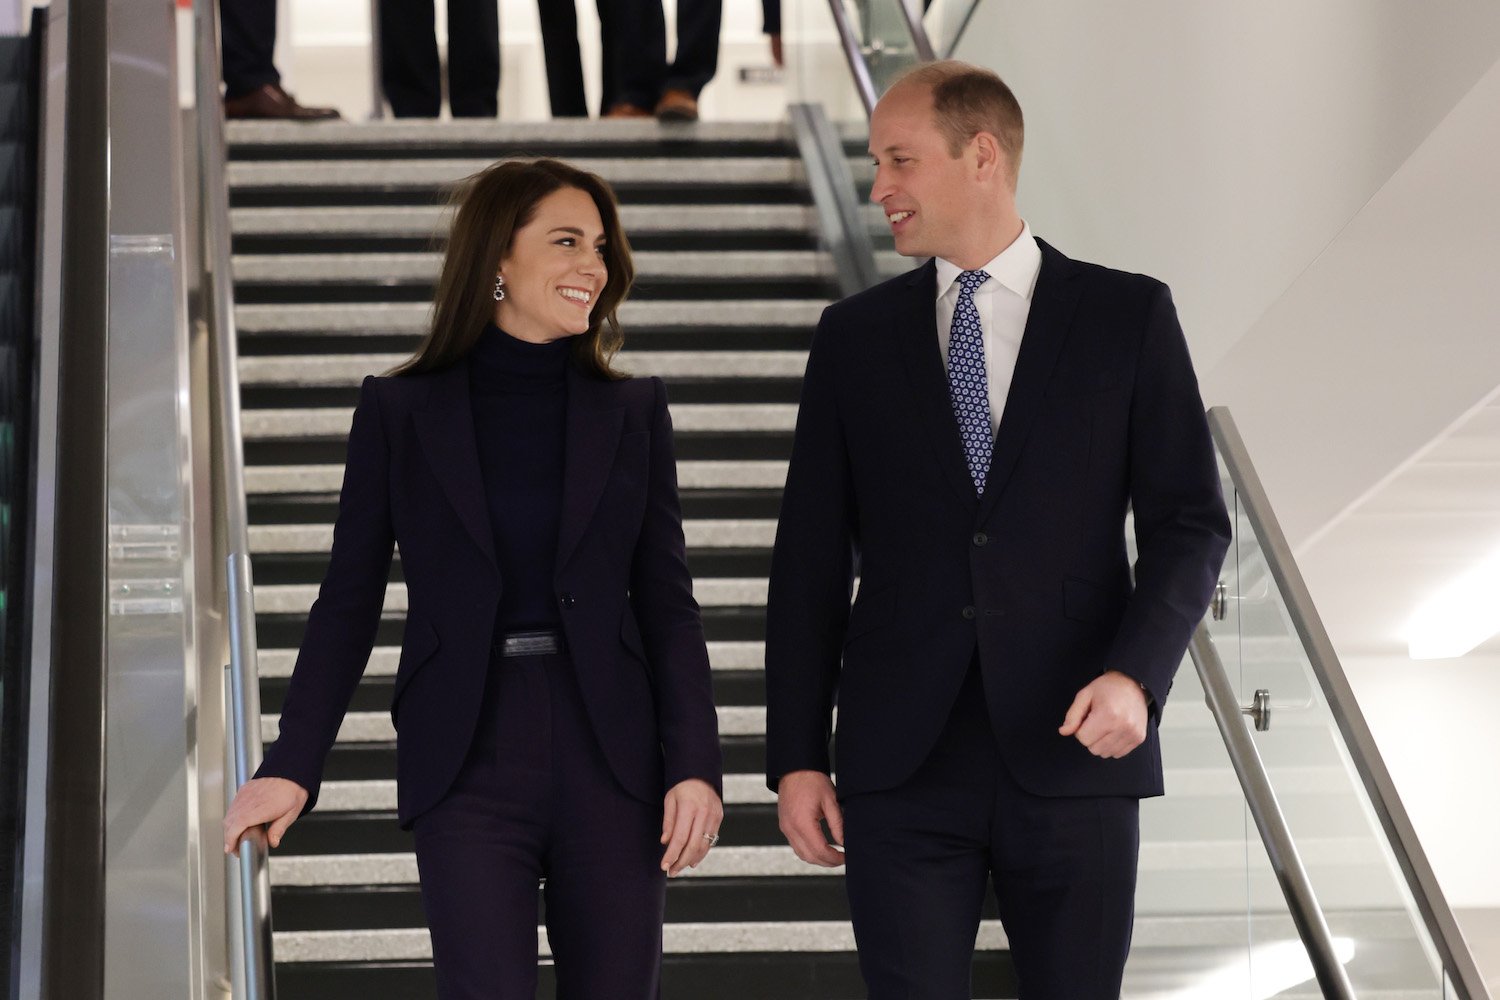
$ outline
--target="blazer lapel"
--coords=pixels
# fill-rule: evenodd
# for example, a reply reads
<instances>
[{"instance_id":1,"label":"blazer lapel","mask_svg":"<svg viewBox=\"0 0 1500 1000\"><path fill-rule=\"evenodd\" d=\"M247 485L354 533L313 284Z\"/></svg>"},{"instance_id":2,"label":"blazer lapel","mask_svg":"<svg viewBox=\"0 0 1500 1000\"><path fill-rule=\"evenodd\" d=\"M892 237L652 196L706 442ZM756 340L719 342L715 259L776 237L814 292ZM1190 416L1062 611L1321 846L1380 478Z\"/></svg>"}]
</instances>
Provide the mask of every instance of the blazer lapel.
<instances>
[{"instance_id":1,"label":"blazer lapel","mask_svg":"<svg viewBox=\"0 0 1500 1000\"><path fill-rule=\"evenodd\" d=\"M948 481L962 500L971 506L977 506L978 498L969 474L939 347L936 317L936 269L934 260L913 271L902 290L902 300L892 314L896 340L901 344L903 365L917 402L917 409L930 437L934 454Z\"/></svg>"},{"instance_id":2,"label":"blazer lapel","mask_svg":"<svg viewBox=\"0 0 1500 1000\"><path fill-rule=\"evenodd\" d=\"M492 564L496 564L494 541L478 456L470 400L468 362L462 361L434 375L426 406L413 414L419 440L434 474L467 531Z\"/></svg>"},{"instance_id":3,"label":"blazer lapel","mask_svg":"<svg viewBox=\"0 0 1500 1000\"><path fill-rule=\"evenodd\" d=\"M980 511L980 522L990 515L1013 470L1027 435L1033 423L1051 373L1061 353L1081 290L1074 262L1038 239L1042 254L1042 263L1003 414L998 428Z\"/></svg>"},{"instance_id":4,"label":"blazer lapel","mask_svg":"<svg viewBox=\"0 0 1500 1000\"><path fill-rule=\"evenodd\" d=\"M564 567L581 539L598 505L613 466L624 423L624 407L617 404L613 383L584 375L570 365L568 369L568 392L566 409L565 454L562 507L555 566L559 571Z\"/></svg>"}]
</instances>

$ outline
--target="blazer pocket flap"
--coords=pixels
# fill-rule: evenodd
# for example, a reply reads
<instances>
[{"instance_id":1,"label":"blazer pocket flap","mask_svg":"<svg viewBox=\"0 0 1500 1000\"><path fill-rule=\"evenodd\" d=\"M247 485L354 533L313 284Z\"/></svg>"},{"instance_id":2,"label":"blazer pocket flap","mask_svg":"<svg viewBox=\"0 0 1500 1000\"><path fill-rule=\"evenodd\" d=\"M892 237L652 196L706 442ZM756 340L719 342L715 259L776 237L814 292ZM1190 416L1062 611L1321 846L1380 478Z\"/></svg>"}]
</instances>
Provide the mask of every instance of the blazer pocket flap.
<instances>
[{"instance_id":1,"label":"blazer pocket flap","mask_svg":"<svg viewBox=\"0 0 1500 1000\"><path fill-rule=\"evenodd\" d=\"M1067 618L1082 622L1099 622L1104 618L1106 599L1104 589L1094 583L1078 578L1069 578L1064 581L1064 613Z\"/></svg>"},{"instance_id":2,"label":"blazer pocket flap","mask_svg":"<svg viewBox=\"0 0 1500 1000\"><path fill-rule=\"evenodd\" d=\"M896 599L896 586L892 584L872 592L866 592L862 586L851 610L845 635L845 645L860 635L874 630L893 621Z\"/></svg>"},{"instance_id":3,"label":"blazer pocket flap","mask_svg":"<svg viewBox=\"0 0 1500 1000\"><path fill-rule=\"evenodd\" d=\"M403 690L421 667L435 654L441 643L440 639L436 631L429 622L409 623L403 639L393 693L393 703L399 699Z\"/></svg>"}]
</instances>

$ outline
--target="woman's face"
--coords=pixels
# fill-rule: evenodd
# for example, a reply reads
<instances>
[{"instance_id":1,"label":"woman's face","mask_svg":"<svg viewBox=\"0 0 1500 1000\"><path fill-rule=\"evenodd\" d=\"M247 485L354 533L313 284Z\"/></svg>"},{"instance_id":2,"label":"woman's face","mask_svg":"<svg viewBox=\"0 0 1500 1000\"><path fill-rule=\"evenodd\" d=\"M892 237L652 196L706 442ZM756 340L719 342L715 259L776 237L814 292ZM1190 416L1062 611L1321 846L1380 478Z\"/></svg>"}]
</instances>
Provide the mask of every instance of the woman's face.
<instances>
[{"instance_id":1,"label":"woman's face","mask_svg":"<svg viewBox=\"0 0 1500 1000\"><path fill-rule=\"evenodd\" d=\"M516 230L509 255L501 261L500 273L504 278L505 300L495 303L495 324L517 339L540 343L583 333L589 329L591 312L608 279L604 258L605 235L600 214L591 196L583 190L566 186L541 199L530 222Z\"/></svg>"}]
</instances>

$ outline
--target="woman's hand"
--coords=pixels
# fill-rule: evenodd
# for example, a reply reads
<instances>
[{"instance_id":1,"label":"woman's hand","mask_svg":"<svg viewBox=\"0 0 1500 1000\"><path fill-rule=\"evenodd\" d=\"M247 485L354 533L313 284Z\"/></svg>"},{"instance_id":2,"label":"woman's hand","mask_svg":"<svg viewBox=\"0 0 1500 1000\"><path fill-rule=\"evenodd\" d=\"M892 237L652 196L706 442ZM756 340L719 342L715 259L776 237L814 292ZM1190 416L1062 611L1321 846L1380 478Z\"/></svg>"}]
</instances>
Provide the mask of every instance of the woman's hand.
<instances>
[{"instance_id":1,"label":"woman's hand","mask_svg":"<svg viewBox=\"0 0 1500 1000\"><path fill-rule=\"evenodd\" d=\"M226 853L237 855L239 844L248 830L270 823L268 838L271 847L278 847L285 832L298 816L309 796L308 791L293 781L277 777L253 778L241 787L230 804L223 823Z\"/></svg>"},{"instance_id":2,"label":"woman's hand","mask_svg":"<svg viewBox=\"0 0 1500 1000\"><path fill-rule=\"evenodd\" d=\"M705 781L695 778L682 781L669 790L665 796L663 830L660 842L666 846L660 867L671 877L700 863L717 840L723 813L722 803L712 787Z\"/></svg>"}]
</instances>

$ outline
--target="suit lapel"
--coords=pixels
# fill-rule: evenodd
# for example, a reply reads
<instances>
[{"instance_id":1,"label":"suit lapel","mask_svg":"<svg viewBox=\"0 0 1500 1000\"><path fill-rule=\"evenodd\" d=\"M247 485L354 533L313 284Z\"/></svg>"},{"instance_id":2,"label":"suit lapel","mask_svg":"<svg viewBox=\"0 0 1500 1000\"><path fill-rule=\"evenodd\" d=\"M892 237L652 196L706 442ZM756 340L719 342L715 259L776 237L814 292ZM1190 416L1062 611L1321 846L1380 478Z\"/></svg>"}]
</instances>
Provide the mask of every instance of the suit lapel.
<instances>
[{"instance_id":1,"label":"suit lapel","mask_svg":"<svg viewBox=\"0 0 1500 1000\"><path fill-rule=\"evenodd\" d=\"M1081 290L1074 262L1038 239L1042 254L1042 263L1003 414L999 424L980 511L980 522L990 515L1011 474L1035 418L1051 373L1062 351Z\"/></svg>"},{"instance_id":2,"label":"suit lapel","mask_svg":"<svg viewBox=\"0 0 1500 1000\"><path fill-rule=\"evenodd\" d=\"M614 383L582 374L569 364L566 412L565 455L562 507L555 566L559 571L564 567L581 539L598 505L613 466L624 423L624 407L618 404Z\"/></svg>"},{"instance_id":3,"label":"suit lapel","mask_svg":"<svg viewBox=\"0 0 1500 1000\"><path fill-rule=\"evenodd\" d=\"M496 564L494 541L479 463L470 399L468 362L464 360L434 375L426 406L413 414L418 438L434 474L467 531L492 564Z\"/></svg>"},{"instance_id":4,"label":"suit lapel","mask_svg":"<svg viewBox=\"0 0 1500 1000\"><path fill-rule=\"evenodd\" d=\"M962 500L971 506L977 506L978 499L968 470L939 347L936 317L936 269L934 261L930 260L914 271L901 289L902 300L892 314L896 339L901 346L903 366L912 388L921 422L925 425L932 444L933 452L947 479Z\"/></svg>"}]
</instances>

